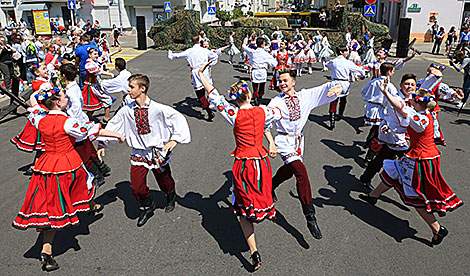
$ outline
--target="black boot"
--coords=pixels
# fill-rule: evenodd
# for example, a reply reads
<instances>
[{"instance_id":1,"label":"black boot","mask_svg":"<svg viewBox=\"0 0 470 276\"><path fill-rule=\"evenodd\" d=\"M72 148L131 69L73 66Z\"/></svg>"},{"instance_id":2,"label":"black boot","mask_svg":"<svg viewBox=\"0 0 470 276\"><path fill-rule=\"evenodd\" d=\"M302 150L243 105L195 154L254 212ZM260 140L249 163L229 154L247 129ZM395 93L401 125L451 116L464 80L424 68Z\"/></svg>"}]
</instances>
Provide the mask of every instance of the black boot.
<instances>
[{"instance_id":1,"label":"black boot","mask_svg":"<svg viewBox=\"0 0 470 276\"><path fill-rule=\"evenodd\" d=\"M97 167L94 162L87 170L94 175L93 184L95 185L95 189L97 189L106 183L104 177L98 167Z\"/></svg>"},{"instance_id":2,"label":"black boot","mask_svg":"<svg viewBox=\"0 0 470 276\"><path fill-rule=\"evenodd\" d=\"M317 239L321 239L322 235L320 230L317 224L315 215L315 211L313 203L311 202L312 203L306 205L302 203L302 209L307 221L307 226L309 230L313 237Z\"/></svg>"},{"instance_id":3,"label":"black boot","mask_svg":"<svg viewBox=\"0 0 470 276\"><path fill-rule=\"evenodd\" d=\"M330 117L330 130L333 130L335 127L335 123L336 117L335 119L336 114L335 112L331 112L329 113Z\"/></svg>"},{"instance_id":4,"label":"black boot","mask_svg":"<svg viewBox=\"0 0 470 276\"><path fill-rule=\"evenodd\" d=\"M208 118L207 121L212 122L215 117L215 115L213 111L209 108L204 109L206 110Z\"/></svg>"},{"instance_id":5,"label":"black boot","mask_svg":"<svg viewBox=\"0 0 470 276\"><path fill-rule=\"evenodd\" d=\"M373 151L370 149L369 149L365 157L365 166L368 166L368 163L374 159L378 154L378 153Z\"/></svg>"},{"instance_id":6,"label":"black boot","mask_svg":"<svg viewBox=\"0 0 470 276\"><path fill-rule=\"evenodd\" d=\"M167 202L165 206L165 213L168 213L174 210L175 206L176 198L176 193L174 189L171 193L167 195Z\"/></svg>"},{"instance_id":7,"label":"black boot","mask_svg":"<svg viewBox=\"0 0 470 276\"><path fill-rule=\"evenodd\" d=\"M256 251L251 255L252 263L253 271L254 271L258 270L261 266L261 259L260 255L258 251Z\"/></svg>"},{"instance_id":8,"label":"black boot","mask_svg":"<svg viewBox=\"0 0 470 276\"><path fill-rule=\"evenodd\" d=\"M149 197L147 197L147 198L140 202L143 209L143 210L138 219L137 226L140 227L144 225L148 220L149 219L153 216L154 212L157 207L154 201Z\"/></svg>"},{"instance_id":9,"label":"black boot","mask_svg":"<svg viewBox=\"0 0 470 276\"><path fill-rule=\"evenodd\" d=\"M96 157L93 161L93 162L98 168L103 176L109 176L110 172L111 172L111 168L103 162L102 162L97 158Z\"/></svg>"},{"instance_id":10,"label":"black boot","mask_svg":"<svg viewBox=\"0 0 470 276\"><path fill-rule=\"evenodd\" d=\"M31 165L23 174L27 176L32 176L33 174L33 170Z\"/></svg>"}]
</instances>

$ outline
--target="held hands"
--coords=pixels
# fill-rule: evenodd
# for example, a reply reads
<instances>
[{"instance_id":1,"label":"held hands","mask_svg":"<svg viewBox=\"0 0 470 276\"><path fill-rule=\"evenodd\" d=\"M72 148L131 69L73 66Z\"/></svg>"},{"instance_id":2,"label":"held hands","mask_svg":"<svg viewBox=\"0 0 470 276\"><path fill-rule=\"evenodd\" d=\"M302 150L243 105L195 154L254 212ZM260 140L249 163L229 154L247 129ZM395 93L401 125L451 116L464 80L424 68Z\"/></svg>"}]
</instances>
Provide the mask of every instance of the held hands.
<instances>
[{"instance_id":1,"label":"held hands","mask_svg":"<svg viewBox=\"0 0 470 276\"><path fill-rule=\"evenodd\" d=\"M123 143L126 139L126 137L125 136L121 134L119 138L117 139L119 139L119 143Z\"/></svg>"},{"instance_id":2,"label":"held hands","mask_svg":"<svg viewBox=\"0 0 470 276\"><path fill-rule=\"evenodd\" d=\"M275 158L276 156L279 152L275 144L274 143L270 143L269 146L269 155L271 158Z\"/></svg>"},{"instance_id":3,"label":"held hands","mask_svg":"<svg viewBox=\"0 0 470 276\"><path fill-rule=\"evenodd\" d=\"M461 100L464 98L464 94L462 89L458 88L457 87L456 92L453 96L455 97L453 98L457 98Z\"/></svg>"},{"instance_id":4,"label":"held hands","mask_svg":"<svg viewBox=\"0 0 470 276\"><path fill-rule=\"evenodd\" d=\"M169 141L168 143L164 145L162 149L165 151L168 150L168 151L172 151L177 144L177 142L175 141Z\"/></svg>"},{"instance_id":5,"label":"held hands","mask_svg":"<svg viewBox=\"0 0 470 276\"><path fill-rule=\"evenodd\" d=\"M99 149L98 148L97 155L97 156L100 162L103 162L103 158L105 155L105 149L103 148Z\"/></svg>"},{"instance_id":6,"label":"held hands","mask_svg":"<svg viewBox=\"0 0 470 276\"><path fill-rule=\"evenodd\" d=\"M330 97L337 96L342 93L343 90L341 85L337 84L339 85L336 85L328 90L327 97Z\"/></svg>"}]
</instances>

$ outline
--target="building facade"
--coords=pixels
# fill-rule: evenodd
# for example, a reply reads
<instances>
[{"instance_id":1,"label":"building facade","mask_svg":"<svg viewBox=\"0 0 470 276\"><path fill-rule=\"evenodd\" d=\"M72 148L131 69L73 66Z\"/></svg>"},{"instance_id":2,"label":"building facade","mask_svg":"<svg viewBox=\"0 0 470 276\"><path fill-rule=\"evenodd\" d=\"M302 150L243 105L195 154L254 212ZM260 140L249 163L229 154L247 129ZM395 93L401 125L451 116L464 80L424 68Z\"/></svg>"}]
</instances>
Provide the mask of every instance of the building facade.
<instances>
[{"instance_id":1,"label":"building facade","mask_svg":"<svg viewBox=\"0 0 470 276\"><path fill-rule=\"evenodd\" d=\"M375 21L389 26L390 30L390 35L396 40L398 36L399 24L399 18L412 18L411 25L410 39L416 38L418 42L427 42L431 41L431 32L430 28L433 23L434 17L438 22L438 24L444 28L446 32L453 26L459 30L465 18L470 16L470 0L402 0L398 1L382 0L377 0L376 5L376 13Z\"/></svg>"}]
</instances>

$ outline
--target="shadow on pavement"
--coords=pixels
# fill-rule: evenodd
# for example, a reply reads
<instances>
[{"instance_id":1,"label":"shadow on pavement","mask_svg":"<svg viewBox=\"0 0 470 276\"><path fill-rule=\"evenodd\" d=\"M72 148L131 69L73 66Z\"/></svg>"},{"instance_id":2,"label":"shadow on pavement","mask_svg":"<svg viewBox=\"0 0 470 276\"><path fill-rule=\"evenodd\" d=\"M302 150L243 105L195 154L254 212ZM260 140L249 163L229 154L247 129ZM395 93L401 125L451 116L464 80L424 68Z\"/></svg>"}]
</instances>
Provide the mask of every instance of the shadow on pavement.
<instances>
[{"instance_id":1,"label":"shadow on pavement","mask_svg":"<svg viewBox=\"0 0 470 276\"><path fill-rule=\"evenodd\" d=\"M321 142L327 146L332 150L345 159L353 159L359 166L364 167L365 160L359 156L365 153L362 148L361 146L362 142L355 141L354 140L352 145L346 145L342 142L340 141L336 141L328 139L321 139Z\"/></svg>"},{"instance_id":2,"label":"shadow on pavement","mask_svg":"<svg viewBox=\"0 0 470 276\"><path fill-rule=\"evenodd\" d=\"M81 248L76 237L79 235L90 235L89 226L90 225L103 217L103 214L90 215L86 213L80 213L79 216L80 224L74 227L70 227L60 231L57 231L53 242L53 257L58 256L63 254L70 249L77 251L79 251ZM23 255L26 258L30 258L39 259L39 256L42 249L43 238L43 234L40 233L37 239L35 244Z\"/></svg>"},{"instance_id":3,"label":"shadow on pavement","mask_svg":"<svg viewBox=\"0 0 470 276\"><path fill-rule=\"evenodd\" d=\"M201 225L217 242L220 248L224 254L229 254L236 257L247 271L251 271L252 267L250 263L241 253L249 250L245 240L238 221L232 210L231 203L227 198L231 193L230 188L232 184L232 172L227 170L224 174L227 179L223 185L214 193L208 197L205 197L199 193L193 192L189 192L183 197L177 199L178 204L184 207L198 211L202 219ZM229 206L224 208L224 205Z\"/></svg>"},{"instance_id":4,"label":"shadow on pavement","mask_svg":"<svg viewBox=\"0 0 470 276\"><path fill-rule=\"evenodd\" d=\"M322 197L314 199L315 203L320 205L341 206L352 215L393 238L398 242L400 242L405 239L412 239L432 247L430 241L416 236L417 231L409 226L409 222L401 219L393 215L382 209L361 200L351 197L350 192L364 192L363 187L360 181L350 174L352 167L350 166L334 167L326 165L322 167L325 171L325 176L330 186L334 189L329 189L323 188L318 191Z\"/></svg>"},{"instance_id":5,"label":"shadow on pavement","mask_svg":"<svg viewBox=\"0 0 470 276\"><path fill-rule=\"evenodd\" d=\"M364 126L364 117L362 116L355 118L344 116L342 120L343 120L348 124L355 130L356 134L360 134L364 131L360 128ZM341 120L338 121L341 122Z\"/></svg>"},{"instance_id":6,"label":"shadow on pavement","mask_svg":"<svg viewBox=\"0 0 470 276\"><path fill-rule=\"evenodd\" d=\"M455 114L455 115L459 114L460 115L465 114L466 115L470 115L470 109L468 109L468 105L461 110L457 106L443 105L443 104L438 106L444 111ZM460 114L459 113L460 110Z\"/></svg>"},{"instance_id":7,"label":"shadow on pavement","mask_svg":"<svg viewBox=\"0 0 470 276\"><path fill-rule=\"evenodd\" d=\"M458 119L453 122L449 122L452 124L458 125L462 125L466 124L466 125L470 126L470 120L460 119Z\"/></svg>"},{"instance_id":8,"label":"shadow on pavement","mask_svg":"<svg viewBox=\"0 0 470 276\"><path fill-rule=\"evenodd\" d=\"M183 100L173 104L174 108L180 112L190 117L193 117L197 119L204 120L205 120L203 113L194 109L195 106L200 106L198 100L194 98L187 97Z\"/></svg>"},{"instance_id":9,"label":"shadow on pavement","mask_svg":"<svg viewBox=\"0 0 470 276\"><path fill-rule=\"evenodd\" d=\"M329 115L324 115L320 116L318 115L310 114L308 119L311 121L316 122L316 123L324 128L329 130L329 127L325 122L329 121Z\"/></svg>"},{"instance_id":10,"label":"shadow on pavement","mask_svg":"<svg viewBox=\"0 0 470 276\"><path fill-rule=\"evenodd\" d=\"M275 223L280 226L287 232L293 236L297 241L301 247L305 249L309 249L310 247L309 245L304 238L302 234L294 227L290 224L288 222L279 210L276 210L276 219Z\"/></svg>"}]
</instances>

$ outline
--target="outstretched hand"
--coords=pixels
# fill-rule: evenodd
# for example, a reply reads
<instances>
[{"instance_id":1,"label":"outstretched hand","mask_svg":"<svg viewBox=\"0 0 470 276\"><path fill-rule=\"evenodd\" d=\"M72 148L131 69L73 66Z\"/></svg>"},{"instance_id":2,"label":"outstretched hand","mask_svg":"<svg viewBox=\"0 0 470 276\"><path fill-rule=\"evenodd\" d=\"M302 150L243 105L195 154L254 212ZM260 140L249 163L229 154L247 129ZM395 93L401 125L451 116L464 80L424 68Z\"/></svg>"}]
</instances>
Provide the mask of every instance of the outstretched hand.
<instances>
[{"instance_id":1,"label":"outstretched hand","mask_svg":"<svg viewBox=\"0 0 470 276\"><path fill-rule=\"evenodd\" d=\"M270 143L269 146L269 155L271 158L275 158L276 156L279 152L275 144L274 143Z\"/></svg>"},{"instance_id":2,"label":"outstretched hand","mask_svg":"<svg viewBox=\"0 0 470 276\"><path fill-rule=\"evenodd\" d=\"M439 78L443 76L442 72L439 70L433 67L429 68L430 71L429 72L433 75Z\"/></svg>"},{"instance_id":3,"label":"outstretched hand","mask_svg":"<svg viewBox=\"0 0 470 276\"><path fill-rule=\"evenodd\" d=\"M338 84L328 90L327 97L330 97L337 96L343 92L342 86Z\"/></svg>"},{"instance_id":4,"label":"outstretched hand","mask_svg":"<svg viewBox=\"0 0 470 276\"><path fill-rule=\"evenodd\" d=\"M388 91L388 87L389 81L390 81L388 77L386 78L381 82L380 87L381 92L383 92L384 93L387 89Z\"/></svg>"},{"instance_id":5,"label":"outstretched hand","mask_svg":"<svg viewBox=\"0 0 470 276\"><path fill-rule=\"evenodd\" d=\"M99 149L97 151L97 156L100 162L103 162L103 158L105 155L105 149L103 148Z\"/></svg>"},{"instance_id":6,"label":"outstretched hand","mask_svg":"<svg viewBox=\"0 0 470 276\"><path fill-rule=\"evenodd\" d=\"M168 143L164 145L162 149L165 151L168 150L168 151L172 151L177 144L177 142L175 141L169 141Z\"/></svg>"},{"instance_id":7,"label":"outstretched hand","mask_svg":"<svg viewBox=\"0 0 470 276\"><path fill-rule=\"evenodd\" d=\"M205 66L200 67L198 71L199 73L203 73L207 68L213 61L214 60L210 60L205 64L203 65Z\"/></svg>"}]
</instances>

